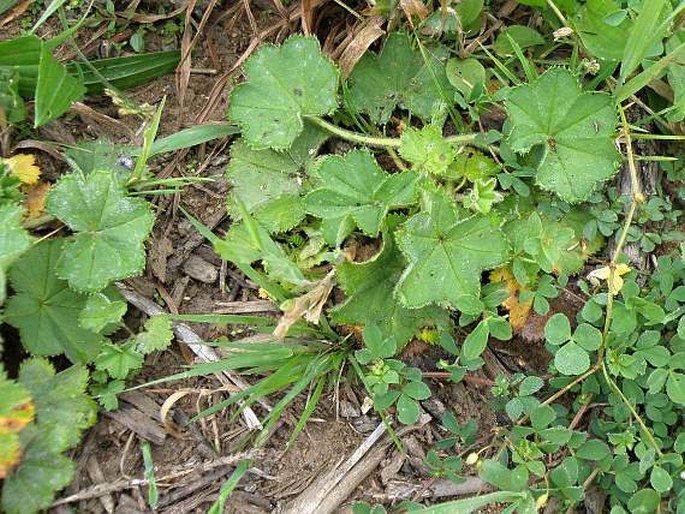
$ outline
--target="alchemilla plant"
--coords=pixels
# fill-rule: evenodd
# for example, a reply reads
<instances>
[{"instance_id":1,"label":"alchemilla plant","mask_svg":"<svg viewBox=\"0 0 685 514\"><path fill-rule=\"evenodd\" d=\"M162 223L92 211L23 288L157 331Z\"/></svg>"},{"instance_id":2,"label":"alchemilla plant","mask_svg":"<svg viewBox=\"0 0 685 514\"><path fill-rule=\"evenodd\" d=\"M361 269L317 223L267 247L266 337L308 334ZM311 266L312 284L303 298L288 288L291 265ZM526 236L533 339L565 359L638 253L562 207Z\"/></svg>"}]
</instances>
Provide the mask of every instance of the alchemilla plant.
<instances>
[{"instance_id":1,"label":"alchemilla plant","mask_svg":"<svg viewBox=\"0 0 685 514\"><path fill-rule=\"evenodd\" d=\"M383 418L394 413L406 425L418 420L421 402L432 394L418 369L409 368L396 356L409 341L418 337L440 344L453 360L441 362L455 382L483 365L482 355L490 339L510 340L531 310L548 317L542 336L550 353L549 377L521 376L502 381L493 389L511 423L467 459L497 492L439 507L468 512L492 501L509 502L508 512L533 512L552 501L564 510L582 501L590 484L606 491L612 514L685 509L683 470L685 395L685 307L683 257L678 249L659 258L655 272L645 281L622 254L634 221L649 205L640 189L626 99L638 90L636 49L626 50L618 86L604 92L591 67L563 62L537 65L512 41L524 79L508 71L496 91L488 90L484 66L475 59L449 59L447 48L404 32L391 33L377 52L368 51L345 79L312 37L293 36L279 46L266 45L245 63L246 80L234 88L227 117L242 129L242 137L232 145L228 176L233 186L228 208L234 221L224 240L207 233L220 255L247 273L290 315L323 324L320 336L337 340L352 327L364 328L355 352L346 354ZM627 214L616 215L607 192L623 161L632 183L631 195L624 197ZM585 305L577 315L551 311L550 301L572 284ZM508 114L502 129L469 131L482 114L497 104ZM457 481L464 461L454 456L445 461L433 451L430 466ZM332 276L345 297L321 312L331 289L319 287ZM593 405L602 405L601 413L581 417ZM608 239L614 239L613 251L602 260ZM318 313L312 317L311 301L317 291ZM349 145L342 152L334 142L342 140ZM586 31L580 42L597 40ZM578 15L588 24L589 12Z\"/></svg>"}]
</instances>

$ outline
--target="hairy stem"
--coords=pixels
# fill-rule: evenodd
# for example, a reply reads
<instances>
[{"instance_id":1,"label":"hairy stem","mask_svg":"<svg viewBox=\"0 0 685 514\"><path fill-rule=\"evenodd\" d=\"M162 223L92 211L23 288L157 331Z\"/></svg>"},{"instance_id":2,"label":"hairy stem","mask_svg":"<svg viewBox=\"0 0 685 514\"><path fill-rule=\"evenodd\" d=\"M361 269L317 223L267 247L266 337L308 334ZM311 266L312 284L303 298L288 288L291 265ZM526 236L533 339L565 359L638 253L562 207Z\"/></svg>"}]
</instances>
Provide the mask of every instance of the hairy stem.
<instances>
[{"instance_id":1,"label":"hairy stem","mask_svg":"<svg viewBox=\"0 0 685 514\"><path fill-rule=\"evenodd\" d=\"M380 137L370 136L342 128L319 117L314 116L307 119L318 126L343 139L352 142L362 144L369 146L384 148L396 148L400 146L400 138ZM453 144L472 144L477 136L476 132L468 134L463 134L446 137L445 140Z\"/></svg>"}]
</instances>

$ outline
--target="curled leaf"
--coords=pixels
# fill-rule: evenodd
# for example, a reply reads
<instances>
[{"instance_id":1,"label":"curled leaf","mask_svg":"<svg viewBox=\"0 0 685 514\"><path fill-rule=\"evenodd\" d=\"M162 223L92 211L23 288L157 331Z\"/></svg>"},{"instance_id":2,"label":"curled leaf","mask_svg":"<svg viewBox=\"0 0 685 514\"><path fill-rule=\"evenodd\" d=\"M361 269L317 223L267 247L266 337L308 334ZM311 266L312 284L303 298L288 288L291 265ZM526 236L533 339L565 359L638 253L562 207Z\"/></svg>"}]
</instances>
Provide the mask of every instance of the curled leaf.
<instances>
[{"instance_id":1,"label":"curled leaf","mask_svg":"<svg viewBox=\"0 0 685 514\"><path fill-rule=\"evenodd\" d=\"M281 318L273 334L277 338L282 339L286 336L289 329L295 322L302 318L311 323L318 325L322 310L331 292L333 285L334 270L332 270L322 279L308 292L297 298L293 299Z\"/></svg>"}]
</instances>

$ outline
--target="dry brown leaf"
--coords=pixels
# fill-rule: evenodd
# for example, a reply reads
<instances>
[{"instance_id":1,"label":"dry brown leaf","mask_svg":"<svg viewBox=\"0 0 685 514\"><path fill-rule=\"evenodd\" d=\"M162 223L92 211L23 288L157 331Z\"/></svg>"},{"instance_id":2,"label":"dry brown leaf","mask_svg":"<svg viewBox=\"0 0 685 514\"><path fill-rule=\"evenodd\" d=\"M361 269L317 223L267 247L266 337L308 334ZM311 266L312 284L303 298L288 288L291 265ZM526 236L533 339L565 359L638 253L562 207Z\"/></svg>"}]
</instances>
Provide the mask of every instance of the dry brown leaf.
<instances>
[{"instance_id":1,"label":"dry brown leaf","mask_svg":"<svg viewBox=\"0 0 685 514\"><path fill-rule=\"evenodd\" d=\"M495 283L500 282L504 283L509 295L507 299L502 302L502 306L509 311L509 322L514 332L519 333L524 327L529 317L533 303L533 299L521 302L519 296L520 293L528 290L528 288L518 283L515 278L509 266L503 266L492 271L489 276L491 282Z\"/></svg>"},{"instance_id":2,"label":"dry brown leaf","mask_svg":"<svg viewBox=\"0 0 685 514\"><path fill-rule=\"evenodd\" d=\"M420 0L400 0L400 6L404 13L411 26L413 27L413 20L414 16L418 16L421 21L425 19L428 13L428 10L425 4Z\"/></svg>"},{"instance_id":3,"label":"dry brown leaf","mask_svg":"<svg viewBox=\"0 0 685 514\"><path fill-rule=\"evenodd\" d=\"M25 220L29 220L34 219L40 216L44 213L47 199L47 193L51 190L51 185L47 183L39 183L27 189L27 194L24 203L24 216Z\"/></svg>"},{"instance_id":4,"label":"dry brown leaf","mask_svg":"<svg viewBox=\"0 0 685 514\"><path fill-rule=\"evenodd\" d=\"M283 313L273 334L276 338L281 339L285 338L290 327L297 321L302 318L311 323L318 325L322 310L331 292L333 285L334 270L331 270L325 277L315 284L310 291L297 298L291 300L289 308Z\"/></svg>"}]
</instances>

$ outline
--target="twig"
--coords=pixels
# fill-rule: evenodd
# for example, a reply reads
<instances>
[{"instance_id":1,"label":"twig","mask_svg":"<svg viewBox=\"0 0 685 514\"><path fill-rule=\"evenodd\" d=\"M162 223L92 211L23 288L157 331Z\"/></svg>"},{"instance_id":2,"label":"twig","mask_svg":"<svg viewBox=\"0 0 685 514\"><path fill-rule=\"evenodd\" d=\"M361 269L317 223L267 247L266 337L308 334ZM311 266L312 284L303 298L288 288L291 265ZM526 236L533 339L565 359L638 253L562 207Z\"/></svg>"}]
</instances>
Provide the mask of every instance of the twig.
<instances>
[{"instance_id":1,"label":"twig","mask_svg":"<svg viewBox=\"0 0 685 514\"><path fill-rule=\"evenodd\" d=\"M96 498L113 493L124 490L147 485L149 481L146 479L133 478L98 484L87 488L69 496L56 500L52 505L52 507L66 504L79 502L84 500ZM198 466L190 467L185 467L157 479L157 484L191 474L195 474L207 472L219 467L232 465L245 459L256 457L260 452L256 450L251 451L219 458L213 461Z\"/></svg>"},{"instance_id":2,"label":"twig","mask_svg":"<svg viewBox=\"0 0 685 514\"><path fill-rule=\"evenodd\" d=\"M197 357L201 362L216 362L220 359L213 349L203 344L203 340L191 329L185 323L174 322L173 327L176 335ZM116 284L123 296L132 304L149 316L167 314L164 310L155 303L139 294L125 284L118 282ZM250 386L234 374L225 370L214 374L222 384L226 385L230 382L242 390L246 389ZM263 429L261 423L252 409L247 406L240 410L249 430ZM262 398L257 401L267 410L271 410L271 405Z\"/></svg>"},{"instance_id":3,"label":"twig","mask_svg":"<svg viewBox=\"0 0 685 514\"><path fill-rule=\"evenodd\" d=\"M323 475L313 482L285 509L284 514L328 514L335 512L337 508L362 481L378 466L385 456L388 446L392 443L392 439L388 438L380 445L365 456L369 450L380 438L385 431L385 424L380 424L374 431L353 453L344 463ZM432 419L430 415L424 414L417 424L399 429L396 435L399 437L422 427Z\"/></svg>"}]
</instances>

